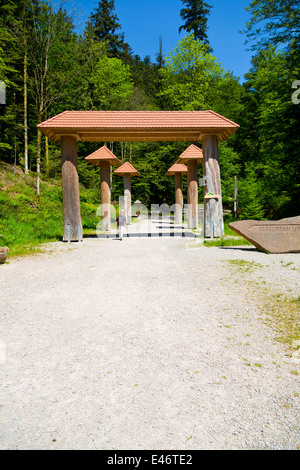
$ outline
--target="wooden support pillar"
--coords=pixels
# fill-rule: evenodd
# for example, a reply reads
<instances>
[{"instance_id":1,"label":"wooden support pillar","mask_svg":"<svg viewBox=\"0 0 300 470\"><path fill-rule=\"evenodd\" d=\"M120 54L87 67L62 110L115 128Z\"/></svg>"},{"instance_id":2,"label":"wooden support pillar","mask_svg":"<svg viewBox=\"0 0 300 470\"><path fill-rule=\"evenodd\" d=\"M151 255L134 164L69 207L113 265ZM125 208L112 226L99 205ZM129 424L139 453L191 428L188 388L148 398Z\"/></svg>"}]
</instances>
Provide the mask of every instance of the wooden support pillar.
<instances>
[{"instance_id":1,"label":"wooden support pillar","mask_svg":"<svg viewBox=\"0 0 300 470\"><path fill-rule=\"evenodd\" d=\"M127 222L130 225L132 223L131 204L131 175L129 174L124 174L124 205L125 215Z\"/></svg>"},{"instance_id":2,"label":"wooden support pillar","mask_svg":"<svg viewBox=\"0 0 300 470\"><path fill-rule=\"evenodd\" d=\"M211 223L213 223L214 237L218 237L223 236L224 232L223 212L220 171L218 145L218 135L204 135L202 139L202 148L204 156L204 162L203 169L204 177L206 177L206 185L204 188L204 196L208 193L213 193L213 195L219 195L219 198L209 199L204 199L204 237L211 237Z\"/></svg>"},{"instance_id":3,"label":"wooden support pillar","mask_svg":"<svg viewBox=\"0 0 300 470\"><path fill-rule=\"evenodd\" d=\"M198 177L198 173L197 160L188 160L187 164L188 168L188 228L194 229L198 228L198 180L197 182Z\"/></svg>"},{"instance_id":4,"label":"wooden support pillar","mask_svg":"<svg viewBox=\"0 0 300 470\"><path fill-rule=\"evenodd\" d=\"M101 231L111 231L111 211L110 207L111 203L111 189L110 185L111 181L110 168L110 164L107 160L100 163L101 191Z\"/></svg>"},{"instance_id":5,"label":"wooden support pillar","mask_svg":"<svg viewBox=\"0 0 300 470\"><path fill-rule=\"evenodd\" d=\"M177 172L179 173L175 173L175 204L176 202L175 211L175 224L182 224L182 215L183 205L182 184L182 173Z\"/></svg>"},{"instance_id":6,"label":"wooden support pillar","mask_svg":"<svg viewBox=\"0 0 300 470\"><path fill-rule=\"evenodd\" d=\"M61 136L62 180L63 204L63 241L82 241L82 228L80 208L79 181L77 165L77 140L75 136Z\"/></svg>"}]
</instances>

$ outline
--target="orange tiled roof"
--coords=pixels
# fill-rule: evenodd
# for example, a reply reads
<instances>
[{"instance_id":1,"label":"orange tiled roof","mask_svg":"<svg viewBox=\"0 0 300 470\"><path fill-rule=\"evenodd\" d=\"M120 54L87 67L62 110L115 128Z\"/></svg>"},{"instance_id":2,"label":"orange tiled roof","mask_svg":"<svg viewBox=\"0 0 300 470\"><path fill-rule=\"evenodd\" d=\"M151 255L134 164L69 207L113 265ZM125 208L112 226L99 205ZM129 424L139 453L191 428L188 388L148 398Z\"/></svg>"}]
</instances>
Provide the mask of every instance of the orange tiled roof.
<instances>
[{"instance_id":1,"label":"orange tiled roof","mask_svg":"<svg viewBox=\"0 0 300 470\"><path fill-rule=\"evenodd\" d=\"M197 163L202 163L203 159L203 153L201 149L193 144L192 144L182 153L176 162L177 163L186 163L190 160L195 160L195 159L199 162Z\"/></svg>"},{"instance_id":2,"label":"orange tiled roof","mask_svg":"<svg viewBox=\"0 0 300 470\"><path fill-rule=\"evenodd\" d=\"M167 174L168 176L173 175L176 173L187 173L188 170L186 165L180 163L176 163L168 170Z\"/></svg>"},{"instance_id":3,"label":"orange tiled roof","mask_svg":"<svg viewBox=\"0 0 300 470\"><path fill-rule=\"evenodd\" d=\"M125 162L125 163L115 170L114 173L121 176L123 175L140 176L141 176L139 172L136 170L130 162Z\"/></svg>"},{"instance_id":4,"label":"orange tiled roof","mask_svg":"<svg viewBox=\"0 0 300 470\"><path fill-rule=\"evenodd\" d=\"M41 131L51 139L57 141L63 135L75 135L79 141L172 141L180 140L189 141L196 141L201 139L201 135L208 133L218 134L220 140L225 140L239 128L237 124L210 110L208 111L66 111L38 125Z\"/></svg>"},{"instance_id":5,"label":"orange tiled roof","mask_svg":"<svg viewBox=\"0 0 300 470\"><path fill-rule=\"evenodd\" d=\"M121 161L105 146L102 146L102 147L85 158L87 161L95 166L99 166L101 162L107 161L113 166L117 165L121 165Z\"/></svg>"}]
</instances>

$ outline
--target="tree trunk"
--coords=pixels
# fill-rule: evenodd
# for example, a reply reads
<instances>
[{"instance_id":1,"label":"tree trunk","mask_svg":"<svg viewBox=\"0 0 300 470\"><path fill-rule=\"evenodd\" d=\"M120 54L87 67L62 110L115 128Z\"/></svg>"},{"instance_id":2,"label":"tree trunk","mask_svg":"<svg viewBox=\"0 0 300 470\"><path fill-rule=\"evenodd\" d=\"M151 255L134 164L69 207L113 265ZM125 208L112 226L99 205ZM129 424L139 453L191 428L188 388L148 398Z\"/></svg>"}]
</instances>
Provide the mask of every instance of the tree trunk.
<instances>
[{"instance_id":1,"label":"tree trunk","mask_svg":"<svg viewBox=\"0 0 300 470\"><path fill-rule=\"evenodd\" d=\"M14 175L16 174L17 158L17 147L18 149L17 142L16 134L15 132L14 143Z\"/></svg>"},{"instance_id":2,"label":"tree trunk","mask_svg":"<svg viewBox=\"0 0 300 470\"><path fill-rule=\"evenodd\" d=\"M49 174L49 140L47 136L45 136L45 157L46 171L46 175L48 178Z\"/></svg>"},{"instance_id":3,"label":"tree trunk","mask_svg":"<svg viewBox=\"0 0 300 470\"><path fill-rule=\"evenodd\" d=\"M24 168L25 174L28 174L28 108L27 87L28 76L27 73L28 64L27 49L27 45L26 32L25 34L25 38L24 67Z\"/></svg>"},{"instance_id":4,"label":"tree trunk","mask_svg":"<svg viewBox=\"0 0 300 470\"><path fill-rule=\"evenodd\" d=\"M38 129L37 134L37 152L36 171L37 175L36 186L37 199L37 203L39 203L40 195L40 172L41 152L41 146L42 134L40 130L41 129Z\"/></svg>"},{"instance_id":5,"label":"tree trunk","mask_svg":"<svg viewBox=\"0 0 300 470\"><path fill-rule=\"evenodd\" d=\"M82 237L82 228L80 208L79 181L77 165L77 142L76 137L70 136L62 136L61 139L62 174L63 207L63 241L81 241Z\"/></svg>"},{"instance_id":6,"label":"tree trunk","mask_svg":"<svg viewBox=\"0 0 300 470\"><path fill-rule=\"evenodd\" d=\"M175 210L175 224L182 224L182 210L183 206L182 185L182 174L180 173L176 173L175 176L175 205L176 203Z\"/></svg>"},{"instance_id":7,"label":"tree trunk","mask_svg":"<svg viewBox=\"0 0 300 470\"><path fill-rule=\"evenodd\" d=\"M127 222L130 225L132 223L131 204L131 176L129 175L124 175L124 195L125 215Z\"/></svg>"},{"instance_id":8,"label":"tree trunk","mask_svg":"<svg viewBox=\"0 0 300 470\"><path fill-rule=\"evenodd\" d=\"M223 236L224 232L223 211L220 172L218 146L218 137L215 135L205 135L202 140L202 144L204 157L204 165L203 169L204 173L204 177L206 177L206 184L204 194L204 237L210 237L212 236L217 237ZM214 193L212 194L220 197L218 198L206 199L205 196L208 193ZM213 234L211 232L211 224L213 224Z\"/></svg>"},{"instance_id":9,"label":"tree trunk","mask_svg":"<svg viewBox=\"0 0 300 470\"><path fill-rule=\"evenodd\" d=\"M194 229L198 228L198 180L197 182L198 175L197 160L189 160L187 164L188 168L188 228Z\"/></svg>"},{"instance_id":10,"label":"tree trunk","mask_svg":"<svg viewBox=\"0 0 300 470\"><path fill-rule=\"evenodd\" d=\"M235 175L234 179L235 181L235 185L234 202L234 218L237 219L238 217L238 189L237 182L237 178Z\"/></svg>"},{"instance_id":11,"label":"tree trunk","mask_svg":"<svg viewBox=\"0 0 300 470\"><path fill-rule=\"evenodd\" d=\"M111 231L111 212L110 208L111 200L111 193L110 182L111 184L110 175L110 166L109 162L101 162L100 166L101 186L101 227L102 231Z\"/></svg>"}]
</instances>

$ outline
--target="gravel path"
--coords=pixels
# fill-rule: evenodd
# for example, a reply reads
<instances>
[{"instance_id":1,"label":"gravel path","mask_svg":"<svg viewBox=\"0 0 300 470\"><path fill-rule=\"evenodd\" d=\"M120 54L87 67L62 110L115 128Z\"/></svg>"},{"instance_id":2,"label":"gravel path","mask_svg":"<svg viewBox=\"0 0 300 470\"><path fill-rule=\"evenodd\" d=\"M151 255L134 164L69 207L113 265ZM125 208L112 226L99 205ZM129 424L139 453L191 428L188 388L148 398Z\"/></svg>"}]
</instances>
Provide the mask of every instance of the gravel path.
<instances>
[{"instance_id":1,"label":"gravel path","mask_svg":"<svg viewBox=\"0 0 300 470\"><path fill-rule=\"evenodd\" d=\"M275 332L262 321L262 312L252 295L261 291L256 281L260 278L263 286L294 297L300 294L300 255L265 255L249 247L223 248L191 248L192 239L155 237L135 237L122 240L88 238L83 243L69 245L60 243L49 245L47 253L17 260L0 266L1 286L0 374L2 383L0 395L0 449L151 449L185 450L189 449L300 449L300 396L299 381L300 365L289 356L284 345L275 341ZM249 296L249 285L227 261L242 260L256 265L246 276L252 287Z\"/></svg>"}]
</instances>

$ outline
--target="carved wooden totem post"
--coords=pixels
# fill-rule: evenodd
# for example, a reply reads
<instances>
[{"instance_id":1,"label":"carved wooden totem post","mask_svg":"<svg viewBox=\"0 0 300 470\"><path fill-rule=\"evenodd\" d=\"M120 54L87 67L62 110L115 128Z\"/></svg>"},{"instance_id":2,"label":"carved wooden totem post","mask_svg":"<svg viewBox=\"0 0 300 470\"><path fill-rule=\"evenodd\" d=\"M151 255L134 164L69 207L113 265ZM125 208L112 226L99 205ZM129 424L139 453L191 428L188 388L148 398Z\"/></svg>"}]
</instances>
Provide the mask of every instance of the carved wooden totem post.
<instances>
[{"instance_id":1,"label":"carved wooden totem post","mask_svg":"<svg viewBox=\"0 0 300 470\"><path fill-rule=\"evenodd\" d=\"M75 136L69 136L62 136L60 140L61 144L62 174L63 209L63 241L81 241L83 233L82 228L80 206L79 185L79 181L77 165L77 140Z\"/></svg>"},{"instance_id":2,"label":"carved wooden totem post","mask_svg":"<svg viewBox=\"0 0 300 470\"><path fill-rule=\"evenodd\" d=\"M141 176L139 172L128 162L126 162L121 166L114 171L114 174L121 176L123 176L124 180L124 210L126 219L129 226L132 222L132 218L131 205L132 205L131 198L131 177L136 176Z\"/></svg>"},{"instance_id":3,"label":"carved wooden totem post","mask_svg":"<svg viewBox=\"0 0 300 470\"><path fill-rule=\"evenodd\" d=\"M111 182L111 166L121 165L121 161L105 146L103 146L95 152L85 158L89 162L95 166L100 166L101 192L101 227L102 231L111 231L111 186L110 188Z\"/></svg>"},{"instance_id":4,"label":"carved wooden totem post","mask_svg":"<svg viewBox=\"0 0 300 470\"><path fill-rule=\"evenodd\" d=\"M221 184L218 147L218 135L204 135L202 138L202 144L204 159L204 167L203 172L206 183L204 190L204 237L222 237L224 233L224 227L223 214L222 199Z\"/></svg>"},{"instance_id":5,"label":"carved wooden totem post","mask_svg":"<svg viewBox=\"0 0 300 470\"><path fill-rule=\"evenodd\" d=\"M168 170L167 175L170 176L174 176L175 174L175 223L178 224L182 224L183 197L182 192L182 176L183 174L188 172L186 165L182 164L176 164L176 163Z\"/></svg>"}]
</instances>

